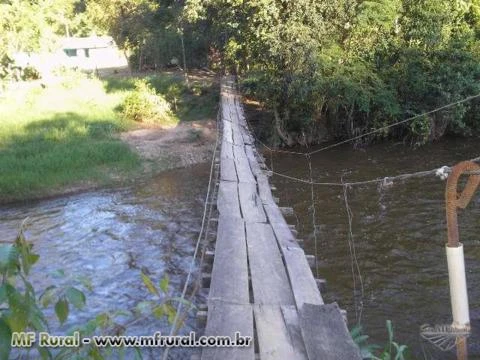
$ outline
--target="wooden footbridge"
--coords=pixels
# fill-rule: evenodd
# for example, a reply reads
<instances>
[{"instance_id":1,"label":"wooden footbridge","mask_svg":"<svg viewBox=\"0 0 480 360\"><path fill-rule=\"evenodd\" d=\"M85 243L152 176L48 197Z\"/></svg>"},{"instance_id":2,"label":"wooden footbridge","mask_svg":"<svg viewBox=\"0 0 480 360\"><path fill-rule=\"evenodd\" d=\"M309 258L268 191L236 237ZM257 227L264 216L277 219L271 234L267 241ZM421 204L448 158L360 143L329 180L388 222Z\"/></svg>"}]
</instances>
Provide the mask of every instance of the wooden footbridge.
<instances>
[{"instance_id":1,"label":"wooden footbridge","mask_svg":"<svg viewBox=\"0 0 480 360\"><path fill-rule=\"evenodd\" d=\"M218 124L221 128L220 173L216 203L218 212L218 225L207 306L208 310L205 335L218 335L234 337L236 332L253 338L252 345L247 347L221 347L203 348L201 359L233 360L238 359L299 359L350 360L361 359L359 350L352 341L340 309L336 304L325 305L303 249L299 245L273 197L262 157L257 153L252 136L248 128L233 78L224 78L221 87L221 118Z\"/></svg>"}]
</instances>

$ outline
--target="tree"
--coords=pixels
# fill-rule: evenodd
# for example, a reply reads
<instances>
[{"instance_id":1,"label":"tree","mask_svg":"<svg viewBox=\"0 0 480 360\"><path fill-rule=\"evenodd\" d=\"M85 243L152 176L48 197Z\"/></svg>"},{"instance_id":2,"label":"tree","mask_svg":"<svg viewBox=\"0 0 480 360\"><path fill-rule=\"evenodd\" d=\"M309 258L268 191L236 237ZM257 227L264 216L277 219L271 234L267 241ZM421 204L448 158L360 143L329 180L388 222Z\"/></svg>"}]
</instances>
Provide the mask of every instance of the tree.
<instances>
[{"instance_id":1,"label":"tree","mask_svg":"<svg viewBox=\"0 0 480 360\"><path fill-rule=\"evenodd\" d=\"M5 2L0 3L0 57L19 52L37 52L50 51L55 49L56 42L59 36L69 35L71 26L74 22L76 0L40 0L32 1L10 0Z\"/></svg>"}]
</instances>

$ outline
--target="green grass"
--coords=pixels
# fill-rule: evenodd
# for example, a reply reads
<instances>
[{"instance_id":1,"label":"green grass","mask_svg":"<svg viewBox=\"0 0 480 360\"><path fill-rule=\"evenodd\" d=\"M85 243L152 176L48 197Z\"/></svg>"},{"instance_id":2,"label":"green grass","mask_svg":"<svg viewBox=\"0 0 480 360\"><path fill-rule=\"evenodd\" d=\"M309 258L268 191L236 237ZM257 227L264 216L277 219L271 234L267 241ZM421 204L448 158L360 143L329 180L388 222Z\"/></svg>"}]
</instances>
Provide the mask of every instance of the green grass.
<instances>
[{"instance_id":1,"label":"green grass","mask_svg":"<svg viewBox=\"0 0 480 360\"><path fill-rule=\"evenodd\" d=\"M102 81L81 77L65 79L63 83L48 86L44 89L38 84L22 84L25 88L12 91L0 100L0 201L18 200L42 195L50 190L71 186L83 181L105 182L120 174L136 169L140 163L138 156L125 144L116 137L116 133L129 128L133 125L124 121L116 109L123 99L125 93L106 94Z\"/></svg>"},{"instance_id":2,"label":"green grass","mask_svg":"<svg viewBox=\"0 0 480 360\"><path fill-rule=\"evenodd\" d=\"M140 168L141 162L138 155L119 139L118 133L142 125L125 119L121 112L123 101L127 95L133 91L135 78L109 78L102 81L79 74L68 74L60 83L49 85L44 89L39 84L23 83L19 89L13 90L0 97L0 202L19 200L51 194L53 190L59 190L90 182L106 184L113 179L124 178ZM218 99L218 91L212 83L194 82L189 89L184 85L183 78L173 74L164 74L145 78L161 94L172 104L174 121L186 121L214 118Z\"/></svg>"},{"instance_id":3,"label":"green grass","mask_svg":"<svg viewBox=\"0 0 480 360\"><path fill-rule=\"evenodd\" d=\"M176 73L163 73L143 77L155 89L158 94L163 96L171 105L174 114L178 121L194 121L215 118L219 97L218 85L210 79L201 79L194 77L190 80L190 87L186 86L183 75ZM129 78L110 77L105 80L105 89L107 93L114 93L131 90L134 88L135 77Z\"/></svg>"}]
</instances>

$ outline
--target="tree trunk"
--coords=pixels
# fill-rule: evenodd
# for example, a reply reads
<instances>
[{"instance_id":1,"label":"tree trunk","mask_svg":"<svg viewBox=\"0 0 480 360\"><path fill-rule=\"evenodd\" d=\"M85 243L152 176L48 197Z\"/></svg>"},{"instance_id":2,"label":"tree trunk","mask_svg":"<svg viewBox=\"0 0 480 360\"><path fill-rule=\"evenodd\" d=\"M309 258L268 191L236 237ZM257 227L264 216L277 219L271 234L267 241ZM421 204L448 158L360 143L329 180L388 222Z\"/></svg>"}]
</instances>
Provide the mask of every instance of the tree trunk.
<instances>
[{"instance_id":1,"label":"tree trunk","mask_svg":"<svg viewBox=\"0 0 480 360\"><path fill-rule=\"evenodd\" d=\"M123 49L123 53L125 57L126 61L127 59L127 64L130 76L132 76L133 72L133 70L131 60L129 55L126 49Z\"/></svg>"},{"instance_id":2,"label":"tree trunk","mask_svg":"<svg viewBox=\"0 0 480 360\"><path fill-rule=\"evenodd\" d=\"M184 40L183 30L182 28L180 36L181 40L182 54L183 60L184 74L187 87L189 87L189 81L187 68L186 61L186 53L185 49Z\"/></svg>"},{"instance_id":3,"label":"tree trunk","mask_svg":"<svg viewBox=\"0 0 480 360\"><path fill-rule=\"evenodd\" d=\"M139 72L143 71L142 70L142 66L143 66L142 62L143 58L143 51L142 51L143 49L141 45L140 44L139 52L138 69Z\"/></svg>"},{"instance_id":4,"label":"tree trunk","mask_svg":"<svg viewBox=\"0 0 480 360\"><path fill-rule=\"evenodd\" d=\"M295 142L289 133L285 131L283 127L283 122L279 115L278 110L276 106L274 106L273 110L275 121L275 128L279 136L287 145L288 146L292 146Z\"/></svg>"}]
</instances>

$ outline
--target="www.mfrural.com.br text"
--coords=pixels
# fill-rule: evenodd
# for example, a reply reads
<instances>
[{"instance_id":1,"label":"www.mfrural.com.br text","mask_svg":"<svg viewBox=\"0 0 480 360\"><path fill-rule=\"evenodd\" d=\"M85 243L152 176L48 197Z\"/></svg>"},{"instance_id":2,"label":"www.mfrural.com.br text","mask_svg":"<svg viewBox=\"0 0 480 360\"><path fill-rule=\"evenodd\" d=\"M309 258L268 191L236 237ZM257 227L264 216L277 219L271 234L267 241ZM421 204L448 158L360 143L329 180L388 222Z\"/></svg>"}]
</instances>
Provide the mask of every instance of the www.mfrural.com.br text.
<instances>
[{"instance_id":1,"label":"www.mfrural.com.br text","mask_svg":"<svg viewBox=\"0 0 480 360\"><path fill-rule=\"evenodd\" d=\"M78 347L88 345L93 345L97 347L163 347L167 348L176 347L249 347L252 343L252 338L248 336L243 336L237 331L233 337L227 336L199 336L194 332L190 332L189 335L179 336L170 336L162 335L161 332L156 332L152 335L142 336L130 336L126 335L81 337L80 332L75 332L71 335L65 336L52 335L46 332L13 332L10 345L14 348L27 348L35 346L52 348L69 347Z\"/></svg>"}]
</instances>

